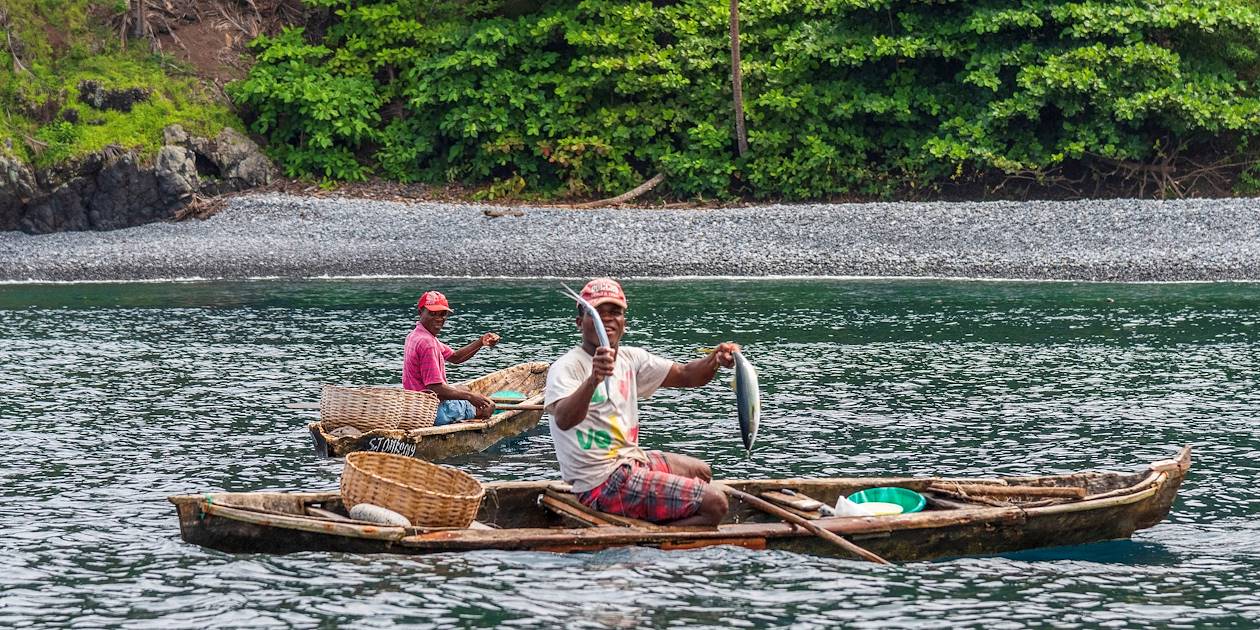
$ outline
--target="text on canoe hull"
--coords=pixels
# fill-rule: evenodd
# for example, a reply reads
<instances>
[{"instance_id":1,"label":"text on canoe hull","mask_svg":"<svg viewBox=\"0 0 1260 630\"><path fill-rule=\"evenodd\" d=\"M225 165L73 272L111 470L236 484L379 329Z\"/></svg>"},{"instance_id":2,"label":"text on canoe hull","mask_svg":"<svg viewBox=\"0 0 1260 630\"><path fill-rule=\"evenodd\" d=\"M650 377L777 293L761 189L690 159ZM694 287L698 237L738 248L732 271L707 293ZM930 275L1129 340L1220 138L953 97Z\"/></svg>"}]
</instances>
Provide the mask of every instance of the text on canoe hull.
<instances>
[{"instance_id":1,"label":"text on canoe hull","mask_svg":"<svg viewBox=\"0 0 1260 630\"><path fill-rule=\"evenodd\" d=\"M387 437L374 437L369 440L367 450L375 452L380 452L414 457L417 450L417 445L393 438Z\"/></svg>"}]
</instances>

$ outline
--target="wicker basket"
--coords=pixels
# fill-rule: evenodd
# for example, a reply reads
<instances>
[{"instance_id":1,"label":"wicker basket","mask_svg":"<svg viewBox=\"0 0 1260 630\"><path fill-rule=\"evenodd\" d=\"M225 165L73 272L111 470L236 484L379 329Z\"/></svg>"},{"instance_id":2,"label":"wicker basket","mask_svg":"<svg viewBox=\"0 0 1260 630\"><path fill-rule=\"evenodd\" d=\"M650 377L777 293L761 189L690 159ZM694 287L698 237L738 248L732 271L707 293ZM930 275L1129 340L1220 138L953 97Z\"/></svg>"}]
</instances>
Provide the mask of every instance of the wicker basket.
<instances>
[{"instance_id":1,"label":"wicker basket","mask_svg":"<svg viewBox=\"0 0 1260 630\"><path fill-rule=\"evenodd\" d=\"M320 403L320 418L325 431L332 431L348 425L363 432L380 429L399 429L407 431L433 426L440 400L433 393L425 391L413 391L392 387L352 387L323 385Z\"/></svg>"},{"instance_id":2,"label":"wicker basket","mask_svg":"<svg viewBox=\"0 0 1260 630\"><path fill-rule=\"evenodd\" d=\"M459 470L404 456L384 453L361 451L348 454L340 485L342 499L347 509L361 503L371 503L402 514L416 526L427 527L467 527L474 521L485 491L476 479Z\"/></svg>"}]
</instances>

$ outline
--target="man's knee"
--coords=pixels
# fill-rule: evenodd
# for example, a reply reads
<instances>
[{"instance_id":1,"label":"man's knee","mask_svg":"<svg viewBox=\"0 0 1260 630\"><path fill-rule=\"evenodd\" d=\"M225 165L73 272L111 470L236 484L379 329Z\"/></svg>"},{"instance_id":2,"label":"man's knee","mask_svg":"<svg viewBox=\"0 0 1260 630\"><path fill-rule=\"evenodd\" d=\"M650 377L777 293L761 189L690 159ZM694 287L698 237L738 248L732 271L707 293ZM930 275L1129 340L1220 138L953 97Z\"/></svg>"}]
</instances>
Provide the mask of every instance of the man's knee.
<instances>
[{"instance_id":1,"label":"man's knee","mask_svg":"<svg viewBox=\"0 0 1260 630\"><path fill-rule=\"evenodd\" d=\"M684 455L672 453L664 453L666 460L670 467L670 472L677 475L686 477L699 479L707 483L712 479L710 466L703 461L696 458Z\"/></svg>"},{"instance_id":2,"label":"man's knee","mask_svg":"<svg viewBox=\"0 0 1260 630\"><path fill-rule=\"evenodd\" d=\"M713 471L706 462L696 459L696 457L687 457L690 469L687 474L690 478L695 478L708 483L713 480ZM717 493L722 495L722 500L726 500L726 494Z\"/></svg>"},{"instance_id":3,"label":"man's knee","mask_svg":"<svg viewBox=\"0 0 1260 630\"><path fill-rule=\"evenodd\" d=\"M694 460L695 464L691 477L697 478L707 483L712 480L712 474L709 464L700 460ZM726 499L724 494L719 493L719 494L724 502Z\"/></svg>"},{"instance_id":4,"label":"man's knee","mask_svg":"<svg viewBox=\"0 0 1260 630\"><path fill-rule=\"evenodd\" d=\"M439 404L435 419L434 426L442 426L470 419L476 417L476 410L468 401L462 400L446 400Z\"/></svg>"},{"instance_id":5,"label":"man's knee","mask_svg":"<svg viewBox=\"0 0 1260 630\"><path fill-rule=\"evenodd\" d=\"M729 510L729 503L725 494L712 485L706 485L699 509L698 514L706 517L712 524L716 525L725 517Z\"/></svg>"}]
</instances>

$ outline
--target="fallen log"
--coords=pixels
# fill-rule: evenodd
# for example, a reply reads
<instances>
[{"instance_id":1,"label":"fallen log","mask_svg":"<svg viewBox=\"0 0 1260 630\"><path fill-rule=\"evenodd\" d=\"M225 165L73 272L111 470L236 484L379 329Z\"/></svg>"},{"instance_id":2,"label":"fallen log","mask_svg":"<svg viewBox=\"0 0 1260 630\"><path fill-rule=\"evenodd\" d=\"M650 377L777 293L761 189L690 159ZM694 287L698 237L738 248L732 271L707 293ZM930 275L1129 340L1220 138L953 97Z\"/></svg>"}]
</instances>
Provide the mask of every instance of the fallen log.
<instances>
[{"instance_id":1,"label":"fallen log","mask_svg":"<svg viewBox=\"0 0 1260 630\"><path fill-rule=\"evenodd\" d=\"M659 173L637 187L621 195L614 197L602 200L573 205L572 207L578 209L588 209L609 206L627 202L640 196L651 190L664 181L665 177L664 173Z\"/></svg>"}]
</instances>

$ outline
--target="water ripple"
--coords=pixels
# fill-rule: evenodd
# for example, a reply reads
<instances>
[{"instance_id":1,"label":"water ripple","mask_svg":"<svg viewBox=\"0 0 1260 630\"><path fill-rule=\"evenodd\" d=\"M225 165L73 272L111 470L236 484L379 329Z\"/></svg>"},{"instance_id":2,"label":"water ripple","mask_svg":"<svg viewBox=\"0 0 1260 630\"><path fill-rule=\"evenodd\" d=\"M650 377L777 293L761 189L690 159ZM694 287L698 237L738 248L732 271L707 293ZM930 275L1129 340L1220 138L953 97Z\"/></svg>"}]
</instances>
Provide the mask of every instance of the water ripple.
<instances>
[{"instance_id":1,"label":"water ripple","mask_svg":"<svg viewBox=\"0 0 1260 630\"><path fill-rule=\"evenodd\" d=\"M314 457L305 427L314 413L285 409L285 403L316 399L320 383L395 383L416 293L431 287L448 292L458 309L443 336L455 343L495 329L505 343L450 371L457 379L525 360L556 358L573 342L572 310L546 282L451 280L0 286L0 413L6 457L0 471L0 626L251 627L334 626L727 627L1253 627L1260 623L1260 492L1259 290L1249 284L1145 285L827 281L638 282L629 287L632 306L628 341L683 361L723 338L740 341L762 374L764 414L756 452L744 455L727 386L661 392L643 404L644 445L686 452L711 461L718 476L989 475L1132 467L1194 443L1195 464L1167 521L1126 541L881 567L844 560L727 548L674 552L630 548L578 555L484 552L413 557L341 554L229 555L181 542L169 494L215 490L334 488L343 465ZM482 480L558 477L545 430L455 462Z\"/></svg>"}]
</instances>

